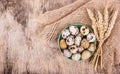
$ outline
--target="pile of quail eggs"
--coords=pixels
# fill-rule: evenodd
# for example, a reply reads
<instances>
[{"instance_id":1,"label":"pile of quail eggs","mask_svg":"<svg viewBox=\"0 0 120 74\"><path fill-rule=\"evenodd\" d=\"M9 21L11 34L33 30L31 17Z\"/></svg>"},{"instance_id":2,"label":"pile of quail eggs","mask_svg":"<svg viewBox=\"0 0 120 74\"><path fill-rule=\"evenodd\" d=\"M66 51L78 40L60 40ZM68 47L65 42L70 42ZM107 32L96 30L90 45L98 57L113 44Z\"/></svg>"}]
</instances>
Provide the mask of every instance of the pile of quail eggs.
<instances>
[{"instance_id":1,"label":"pile of quail eggs","mask_svg":"<svg viewBox=\"0 0 120 74\"><path fill-rule=\"evenodd\" d=\"M82 25L73 25L69 26L62 31L59 37L59 46L61 51L64 55L64 56L68 57L68 58L73 60L78 61L90 58L94 51L95 51L96 47L96 38L94 34L88 26Z\"/></svg>"}]
</instances>

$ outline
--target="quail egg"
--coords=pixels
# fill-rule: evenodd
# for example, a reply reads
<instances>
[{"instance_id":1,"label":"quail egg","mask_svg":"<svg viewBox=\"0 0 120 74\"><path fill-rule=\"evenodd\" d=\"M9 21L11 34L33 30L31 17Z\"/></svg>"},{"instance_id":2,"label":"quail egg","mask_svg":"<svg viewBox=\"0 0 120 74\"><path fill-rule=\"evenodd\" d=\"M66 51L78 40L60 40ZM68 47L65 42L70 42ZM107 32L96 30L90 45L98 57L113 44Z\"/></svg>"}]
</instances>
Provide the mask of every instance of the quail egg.
<instances>
[{"instance_id":1,"label":"quail egg","mask_svg":"<svg viewBox=\"0 0 120 74\"><path fill-rule=\"evenodd\" d=\"M68 45L73 45L75 40L74 37L75 36L69 35L66 39L67 46Z\"/></svg>"},{"instance_id":2,"label":"quail egg","mask_svg":"<svg viewBox=\"0 0 120 74\"><path fill-rule=\"evenodd\" d=\"M78 30L77 26L70 26L69 29L71 34L73 35L77 35L79 32L79 28Z\"/></svg>"},{"instance_id":3,"label":"quail egg","mask_svg":"<svg viewBox=\"0 0 120 74\"><path fill-rule=\"evenodd\" d=\"M76 61L80 60L81 56L79 53L74 54L72 55L72 59Z\"/></svg>"},{"instance_id":4,"label":"quail egg","mask_svg":"<svg viewBox=\"0 0 120 74\"><path fill-rule=\"evenodd\" d=\"M82 53L82 59L86 59L90 58L91 54L88 50L84 50Z\"/></svg>"},{"instance_id":5,"label":"quail egg","mask_svg":"<svg viewBox=\"0 0 120 74\"><path fill-rule=\"evenodd\" d=\"M89 46L89 41L85 39L84 38L81 42L81 46L85 49L87 49Z\"/></svg>"},{"instance_id":6,"label":"quail egg","mask_svg":"<svg viewBox=\"0 0 120 74\"><path fill-rule=\"evenodd\" d=\"M66 49L67 47L66 41L63 39L60 41L60 48L62 49Z\"/></svg>"},{"instance_id":7,"label":"quail egg","mask_svg":"<svg viewBox=\"0 0 120 74\"><path fill-rule=\"evenodd\" d=\"M82 38L78 35L77 35L75 39L75 45L79 46Z\"/></svg>"},{"instance_id":8,"label":"quail egg","mask_svg":"<svg viewBox=\"0 0 120 74\"><path fill-rule=\"evenodd\" d=\"M63 53L66 57L70 57L72 55L69 50L65 49L63 52Z\"/></svg>"},{"instance_id":9,"label":"quail egg","mask_svg":"<svg viewBox=\"0 0 120 74\"><path fill-rule=\"evenodd\" d=\"M69 37L70 33L68 29L64 29L62 32L62 38L65 38L63 39L67 38L68 35Z\"/></svg>"},{"instance_id":10,"label":"quail egg","mask_svg":"<svg viewBox=\"0 0 120 74\"><path fill-rule=\"evenodd\" d=\"M94 42L95 40L96 39L94 34L93 33L89 33L87 36L87 40L90 42Z\"/></svg>"},{"instance_id":11,"label":"quail egg","mask_svg":"<svg viewBox=\"0 0 120 74\"><path fill-rule=\"evenodd\" d=\"M76 46L77 45L73 45L69 47L70 52L73 53L77 53L78 49Z\"/></svg>"},{"instance_id":12,"label":"quail egg","mask_svg":"<svg viewBox=\"0 0 120 74\"><path fill-rule=\"evenodd\" d=\"M90 44L90 45L88 49L90 51L95 51L96 47L95 44Z\"/></svg>"},{"instance_id":13,"label":"quail egg","mask_svg":"<svg viewBox=\"0 0 120 74\"><path fill-rule=\"evenodd\" d=\"M78 51L81 52L85 49L84 48L80 46L79 48L78 46Z\"/></svg>"},{"instance_id":14,"label":"quail egg","mask_svg":"<svg viewBox=\"0 0 120 74\"><path fill-rule=\"evenodd\" d=\"M83 35L87 35L89 32L89 28L86 26L82 26L80 29L80 31Z\"/></svg>"}]
</instances>

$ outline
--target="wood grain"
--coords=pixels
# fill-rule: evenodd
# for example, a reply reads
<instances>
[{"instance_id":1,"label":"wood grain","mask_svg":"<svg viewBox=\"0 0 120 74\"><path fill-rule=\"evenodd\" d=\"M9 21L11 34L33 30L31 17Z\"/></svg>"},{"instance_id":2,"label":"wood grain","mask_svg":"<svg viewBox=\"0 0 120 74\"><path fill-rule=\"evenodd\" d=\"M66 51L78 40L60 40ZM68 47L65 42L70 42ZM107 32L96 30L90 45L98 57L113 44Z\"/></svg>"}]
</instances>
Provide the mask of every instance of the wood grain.
<instances>
[{"instance_id":1,"label":"wood grain","mask_svg":"<svg viewBox=\"0 0 120 74\"><path fill-rule=\"evenodd\" d=\"M100 9L102 13L102 10L107 3L108 3L108 7L113 7L111 6L118 8L120 7L120 1L118 0L108 0L110 1L102 0L51 0L0 0L0 74L120 74L120 57L119 59L120 53L120 49L119 51L120 45L119 46L120 40L120 23L120 14L119 14L114 28L111 35L108 40L104 43L104 51L103 55L104 59L103 58L104 64L104 69L100 71L98 68L98 72L95 72L92 66L94 66L87 60L86 60L82 62L75 62L65 58L59 51L58 47L57 46L57 39L60 32L65 26L75 23L82 23L91 26L91 22L87 15L86 8L95 9Z\"/></svg>"}]
</instances>

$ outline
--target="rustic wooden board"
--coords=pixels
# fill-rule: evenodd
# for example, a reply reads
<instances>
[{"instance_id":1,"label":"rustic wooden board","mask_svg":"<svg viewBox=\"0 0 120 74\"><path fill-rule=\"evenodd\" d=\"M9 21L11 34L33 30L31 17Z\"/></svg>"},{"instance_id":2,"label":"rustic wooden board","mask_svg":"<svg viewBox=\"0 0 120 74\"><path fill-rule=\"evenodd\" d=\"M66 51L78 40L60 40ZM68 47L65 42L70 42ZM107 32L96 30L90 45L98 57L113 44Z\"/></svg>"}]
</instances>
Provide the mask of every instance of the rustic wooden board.
<instances>
[{"instance_id":1,"label":"rustic wooden board","mask_svg":"<svg viewBox=\"0 0 120 74\"><path fill-rule=\"evenodd\" d=\"M104 67L102 71L98 69L98 73L94 71L93 66L88 60L81 62L70 61L70 60L65 58L59 51L57 44L57 42L58 36L60 32L65 26L75 23L82 23L90 26L91 25L91 21L90 21L86 12L86 8L97 9L101 10L101 13L107 3L109 7L120 8L120 1L118 0L108 0L110 1L102 0L0 0L0 74L52 74L120 74L120 49L119 51L120 45L120 15L120 11L114 28L111 35L108 40L104 43L103 50L104 51L103 56L104 56L103 61Z\"/></svg>"}]
</instances>

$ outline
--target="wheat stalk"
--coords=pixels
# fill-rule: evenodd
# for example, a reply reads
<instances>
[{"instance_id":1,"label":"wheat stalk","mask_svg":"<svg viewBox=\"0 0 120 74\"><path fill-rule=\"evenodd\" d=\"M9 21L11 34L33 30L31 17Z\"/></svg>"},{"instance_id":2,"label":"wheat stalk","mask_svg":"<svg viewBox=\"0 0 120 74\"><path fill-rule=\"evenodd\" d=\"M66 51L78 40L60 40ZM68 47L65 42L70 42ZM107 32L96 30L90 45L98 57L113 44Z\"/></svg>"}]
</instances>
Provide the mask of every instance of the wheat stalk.
<instances>
[{"instance_id":1,"label":"wheat stalk","mask_svg":"<svg viewBox=\"0 0 120 74\"><path fill-rule=\"evenodd\" d=\"M104 11L103 15L99 10L95 10L97 11L94 13L89 9L87 9L87 12L91 21L92 21L92 27L93 29L98 42L98 47L96 53L95 53L93 58L92 61L92 62L94 65L95 71L97 68L99 59L99 57L101 61L100 65L101 63L101 70L103 66L102 63L102 57L103 59L102 54L102 46L104 42L110 35L115 23L116 19L117 19L118 9L116 10L111 14L108 14L112 12L113 11L109 12L108 9L108 7L106 6L104 10Z\"/></svg>"}]
</instances>

